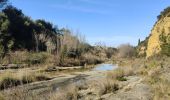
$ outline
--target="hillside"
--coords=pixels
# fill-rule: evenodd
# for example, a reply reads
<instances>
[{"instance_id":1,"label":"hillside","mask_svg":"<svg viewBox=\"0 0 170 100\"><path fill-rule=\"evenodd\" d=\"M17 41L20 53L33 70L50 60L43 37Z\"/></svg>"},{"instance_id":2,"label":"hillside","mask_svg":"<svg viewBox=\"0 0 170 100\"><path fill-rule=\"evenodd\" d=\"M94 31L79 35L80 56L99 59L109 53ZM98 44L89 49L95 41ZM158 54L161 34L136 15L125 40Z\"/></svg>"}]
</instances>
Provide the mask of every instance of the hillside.
<instances>
[{"instance_id":1,"label":"hillside","mask_svg":"<svg viewBox=\"0 0 170 100\"><path fill-rule=\"evenodd\" d=\"M170 9L169 7L167 8L162 12L161 13L158 17L158 21L155 24L152 30L151 29L151 34L148 40L147 48L146 52L146 56L148 57L152 56L156 54L160 54L160 53L162 54L169 55L170 49Z\"/></svg>"}]
</instances>

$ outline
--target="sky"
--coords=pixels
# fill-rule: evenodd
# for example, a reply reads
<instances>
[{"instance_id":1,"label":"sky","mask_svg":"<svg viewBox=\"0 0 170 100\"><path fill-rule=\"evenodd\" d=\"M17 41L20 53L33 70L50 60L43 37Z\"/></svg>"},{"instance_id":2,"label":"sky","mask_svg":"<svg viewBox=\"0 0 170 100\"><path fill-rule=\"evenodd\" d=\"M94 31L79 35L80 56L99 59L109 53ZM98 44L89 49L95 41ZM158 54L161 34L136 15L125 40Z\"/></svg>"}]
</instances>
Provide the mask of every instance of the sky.
<instances>
[{"instance_id":1,"label":"sky","mask_svg":"<svg viewBox=\"0 0 170 100\"><path fill-rule=\"evenodd\" d=\"M118 45L128 43L132 45L137 45L139 37L143 41L147 35L148 36L161 11L170 5L170 0L10 0L11 4L16 7L22 10L24 14L30 16L33 20L40 19L44 19L58 26L59 28L66 27L76 32L80 32L81 34L85 35L87 42L93 45L97 43L101 43L108 46L117 47Z\"/></svg>"}]
</instances>

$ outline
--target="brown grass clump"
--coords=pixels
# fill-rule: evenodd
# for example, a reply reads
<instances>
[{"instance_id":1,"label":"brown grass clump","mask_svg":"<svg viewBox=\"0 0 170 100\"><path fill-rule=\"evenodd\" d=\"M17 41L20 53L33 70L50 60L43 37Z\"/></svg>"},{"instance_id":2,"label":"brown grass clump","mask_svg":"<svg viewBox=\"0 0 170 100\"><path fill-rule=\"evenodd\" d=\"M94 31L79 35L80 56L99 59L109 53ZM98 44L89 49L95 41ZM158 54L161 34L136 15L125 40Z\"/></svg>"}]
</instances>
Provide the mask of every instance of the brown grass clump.
<instances>
[{"instance_id":1,"label":"brown grass clump","mask_svg":"<svg viewBox=\"0 0 170 100\"><path fill-rule=\"evenodd\" d=\"M48 79L51 79L46 76L42 74L34 74L36 73L32 74L31 76L31 74L23 76L21 78L22 83L25 83L23 84L28 83L29 83L37 81L50 80Z\"/></svg>"},{"instance_id":2,"label":"brown grass clump","mask_svg":"<svg viewBox=\"0 0 170 100\"><path fill-rule=\"evenodd\" d=\"M107 78L113 79L117 79L124 76L124 71L122 69L118 68L119 69L116 69L112 71L107 72Z\"/></svg>"},{"instance_id":3,"label":"brown grass clump","mask_svg":"<svg viewBox=\"0 0 170 100\"><path fill-rule=\"evenodd\" d=\"M31 66L31 65L42 64L52 63L56 62L54 60L54 56L46 52L40 52L36 53L36 52L20 51L14 51L16 52L11 52L11 53L6 55L4 59L2 59L0 63L7 65L8 64L27 64Z\"/></svg>"},{"instance_id":4,"label":"brown grass clump","mask_svg":"<svg viewBox=\"0 0 170 100\"><path fill-rule=\"evenodd\" d=\"M61 88L61 90L60 90L56 93L52 95L50 95L50 99L48 100L77 100L78 98L78 89L75 84L72 84L70 85L65 88Z\"/></svg>"},{"instance_id":5,"label":"brown grass clump","mask_svg":"<svg viewBox=\"0 0 170 100\"><path fill-rule=\"evenodd\" d=\"M166 78L162 76L162 69L159 67L155 67L157 68L152 68L152 69L148 71L148 75L145 77L145 81L150 84L150 85L153 90L153 95L154 93L153 100L169 100L170 98L170 89L169 85L170 83Z\"/></svg>"},{"instance_id":6,"label":"brown grass clump","mask_svg":"<svg viewBox=\"0 0 170 100\"><path fill-rule=\"evenodd\" d=\"M159 62L154 61L150 60L152 61L148 61L147 64L147 68L144 69L146 70L148 74L145 75L145 81L150 85L153 90L153 95L154 93L153 100L170 100L170 88L169 86L170 82L168 81L166 76L164 76L165 73L165 75L169 73L169 70L166 64L166 66L163 65L164 62L158 61Z\"/></svg>"},{"instance_id":7,"label":"brown grass clump","mask_svg":"<svg viewBox=\"0 0 170 100\"><path fill-rule=\"evenodd\" d=\"M158 82L152 85L152 86L154 89L154 95L153 100L169 100L170 98L170 87L169 86L170 82L169 82L165 80L162 80Z\"/></svg>"},{"instance_id":8,"label":"brown grass clump","mask_svg":"<svg viewBox=\"0 0 170 100\"><path fill-rule=\"evenodd\" d=\"M87 86L89 86L88 90L91 90L87 93L90 95L95 95L100 97L101 96L108 93L113 93L117 91L118 89L119 91L119 88L118 81L109 79L102 79L98 80L94 81L95 80L91 81L90 81L89 85Z\"/></svg>"},{"instance_id":9,"label":"brown grass clump","mask_svg":"<svg viewBox=\"0 0 170 100\"><path fill-rule=\"evenodd\" d=\"M118 68L112 71L108 71L107 74L107 78L110 79L122 81L126 81L126 80L125 76L129 76L134 74L133 71L134 70L130 67L125 67L127 68L123 67L122 68Z\"/></svg>"},{"instance_id":10,"label":"brown grass clump","mask_svg":"<svg viewBox=\"0 0 170 100\"><path fill-rule=\"evenodd\" d=\"M134 75L134 69L130 66L128 67L123 67L124 69L124 74L125 76L129 76Z\"/></svg>"},{"instance_id":11,"label":"brown grass clump","mask_svg":"<svg viewBox=\"0 0 170 100\"><path fill-rule=\"evenodd\" d=\"M117 82L112 80L103 80L103 81L99 83L99 89L98 93L99 95L103 95L109 93L114 92L118 90L119 90L119 86Z\"/></svg>"},{"instance_id":12,"label":"brown grass clump","mask_svg":"<svg viewBox=\"0 0 170 100\"><path fill-rule=\"evenodd\" d=\"M124 70L123 70L119 68L118 69L111 71L107 72L107 78L109 79L122 81L126 81L125 77L124 79L125 73L124 75Z\"/></svg>"},{"instance_id":13,"label":"brown grass clump","mask_svg":"<svg viewBox=\"0 0 170 100\"><path fill-rule=\"evenodd\" d=\"M0 95L0 100L5 100L4 96L1 94Z\"/></svg>"},{"instance_id":14,"label":"brown grass clump","mask_svg":"<svg viewBox=\"0 0 170 100\"><path fill-rule=\"evenodd\" d=\"M17 86L19 83L20 85L20 83L19 79L18 79L10 73L8 72L4 73L6 74L1 75L0 80L0 89L8 88L13 86Z\"/></svg>"},{"instance_id":15,"label":"brown grass clump","mask_svg":"<svg viewBox=\"0 0 170 100\"><path fill-rule=\"evenodd\" d=\"M50 78L47 77L49 76L46 76L43 74L37 72L33 73L29 72L31 73L28 72L28 73L24 71L19 71L17 74L12 72L6 72L3 74L1 74L0 81L0 88L1 90L6 88L10 88L15 86L29 83L37 81L49 80Z\"/></svg>"},{"instance_id":16,"label":"brown grass clump","mask_svg":"<svg viewBox=\"0 0 170 100\"><path fill-rule=\"evenodd\" d=\"M100 58L100 57L90 53L87 53L83 55L83 59L85 60L85 63L90 65L93 64L98 64L103 62L105 60Z\"/></svg>"}]
</instances>

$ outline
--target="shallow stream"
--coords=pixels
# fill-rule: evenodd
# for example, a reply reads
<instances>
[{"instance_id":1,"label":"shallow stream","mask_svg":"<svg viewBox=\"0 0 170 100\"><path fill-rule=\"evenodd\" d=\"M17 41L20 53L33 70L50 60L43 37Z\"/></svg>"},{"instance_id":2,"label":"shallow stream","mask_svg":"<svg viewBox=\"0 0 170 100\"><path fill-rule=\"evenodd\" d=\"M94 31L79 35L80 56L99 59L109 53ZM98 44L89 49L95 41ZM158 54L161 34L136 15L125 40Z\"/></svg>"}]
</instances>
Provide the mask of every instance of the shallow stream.
<instances>
[{"instance_id":1,"label":"shallow stream","mask_svg":"<svg viewBox=\"0 0 170 100\"><path fill-rule=\"evenodd\" d=\"M94 68L91 70L96 71L104 71L113 70L117 68L118 68L118 66L114 64L101 64L99 65L98 65Z\"/></svg>"}]
</instances>

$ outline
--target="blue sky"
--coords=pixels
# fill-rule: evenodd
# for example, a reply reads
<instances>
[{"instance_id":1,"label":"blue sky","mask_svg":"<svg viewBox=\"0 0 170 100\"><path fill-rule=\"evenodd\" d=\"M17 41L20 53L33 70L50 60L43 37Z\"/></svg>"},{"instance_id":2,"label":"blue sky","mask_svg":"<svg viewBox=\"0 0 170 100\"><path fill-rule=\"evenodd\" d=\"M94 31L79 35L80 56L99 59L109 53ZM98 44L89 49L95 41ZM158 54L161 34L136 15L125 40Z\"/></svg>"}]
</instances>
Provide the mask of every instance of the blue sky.
<instances>
[{"instance_id":1,"label":"blue sky","mask_svg":"<svg viewBox=\"0 0 170 100\"><path fill-rule=\"evenodd\" d=\"M156 18L163 9L169 6L170 6L170 0L10 0L11 4L15 6L20 9L22 9L23 13L24 13L29 16L33 19L44 19L53 23L56 25L60 28L65 27L67 27L75 31L79 31L80 32L86 36L86 40L91 44L94 44L98 42L102 42L106 44L108 46L113 46L115 47L121 44L125 43L129 43L133 45L137 44L139 38L143 39L147 36L149 35L150 31L152 28L157 19Z\"/></svg>"}]
</instances>

